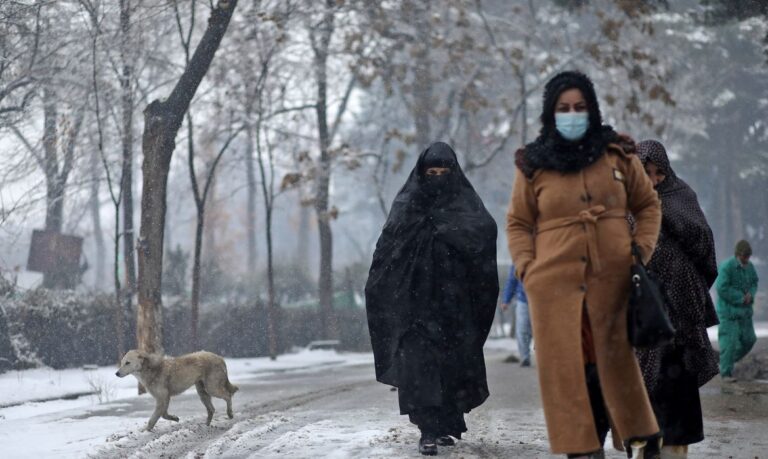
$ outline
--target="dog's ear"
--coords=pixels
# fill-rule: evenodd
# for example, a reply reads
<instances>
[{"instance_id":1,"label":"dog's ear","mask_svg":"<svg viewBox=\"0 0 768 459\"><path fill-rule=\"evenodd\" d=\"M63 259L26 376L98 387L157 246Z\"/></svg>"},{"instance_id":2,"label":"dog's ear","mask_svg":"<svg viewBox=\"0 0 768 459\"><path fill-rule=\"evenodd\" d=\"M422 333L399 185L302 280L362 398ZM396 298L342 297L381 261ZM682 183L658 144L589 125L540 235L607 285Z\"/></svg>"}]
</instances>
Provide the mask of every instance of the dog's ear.
<instances>
[{"instance_id":1,"label":"dog's ear","mask_svg":"<svg viewBox=\"0 0 768 459\"><path fill-rule=\"evenodd\" d=\"M147 353L143 351L138 351L137 355L138 355L139 360L145 360L149 357Z\"/></svg>"}]
</instances>

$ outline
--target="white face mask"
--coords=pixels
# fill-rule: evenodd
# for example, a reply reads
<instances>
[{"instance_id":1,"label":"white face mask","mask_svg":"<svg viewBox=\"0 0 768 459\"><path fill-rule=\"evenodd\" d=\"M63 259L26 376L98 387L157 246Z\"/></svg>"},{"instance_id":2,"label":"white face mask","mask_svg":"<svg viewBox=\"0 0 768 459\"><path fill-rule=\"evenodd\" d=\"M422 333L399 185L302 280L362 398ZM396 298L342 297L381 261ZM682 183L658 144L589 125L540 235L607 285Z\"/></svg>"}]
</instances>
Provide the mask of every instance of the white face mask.
<instances>
[{"instance_id":1,"label":"white face mask","mask_svg":"<svg viewBox=\"0 0 768 459\"><path fill-rule=\"evenodd\" d=\"M565 140L573 141L583 138L589 126L588 112L570 112L566 113L555 113L556 129Z\"/></svg>"}]
</instances>

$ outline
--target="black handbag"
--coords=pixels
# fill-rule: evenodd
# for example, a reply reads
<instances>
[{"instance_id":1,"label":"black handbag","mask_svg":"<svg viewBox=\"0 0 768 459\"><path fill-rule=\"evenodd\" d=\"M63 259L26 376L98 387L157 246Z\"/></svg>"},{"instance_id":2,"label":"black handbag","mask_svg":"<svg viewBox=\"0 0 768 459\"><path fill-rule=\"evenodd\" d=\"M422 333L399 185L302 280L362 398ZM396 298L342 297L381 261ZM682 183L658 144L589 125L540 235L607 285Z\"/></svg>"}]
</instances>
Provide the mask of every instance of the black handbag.
<instances>
[{"instance_id":1,"label":"black handbag","mask_svg":"<svg viewBox=\"0 0 768 459\"><path fill-rule=\"evenodd\" d=\"M637 348L648 348L660 346L670 341L674 336L675 330L666 312L664 297L658 281L651 273L647 272L642 263L638 247L633 241L632 246L632 253L634 260L630 270L631 280L631 289L629 298L628 317L628 335L631 345Z\"/></svg>"}]
</instances>

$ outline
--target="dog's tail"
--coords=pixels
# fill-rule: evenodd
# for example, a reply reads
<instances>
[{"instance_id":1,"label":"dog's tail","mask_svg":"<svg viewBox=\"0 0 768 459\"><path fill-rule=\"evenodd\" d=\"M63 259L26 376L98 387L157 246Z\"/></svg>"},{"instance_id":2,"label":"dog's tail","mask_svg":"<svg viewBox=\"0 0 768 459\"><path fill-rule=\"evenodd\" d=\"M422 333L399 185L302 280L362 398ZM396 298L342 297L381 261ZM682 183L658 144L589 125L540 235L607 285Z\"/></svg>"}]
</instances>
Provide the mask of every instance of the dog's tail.
<instances>
[{"instance_id":1,"label":"dog's tail","mask_svg":"<svg viewBox=\"0 0 768 459\"><path fill-rule=\"evenodd\" d=\"M230 383L231 382L227 381L227 389L232 395L239 390L239 387Z\"/></svg>"}]
</instances>

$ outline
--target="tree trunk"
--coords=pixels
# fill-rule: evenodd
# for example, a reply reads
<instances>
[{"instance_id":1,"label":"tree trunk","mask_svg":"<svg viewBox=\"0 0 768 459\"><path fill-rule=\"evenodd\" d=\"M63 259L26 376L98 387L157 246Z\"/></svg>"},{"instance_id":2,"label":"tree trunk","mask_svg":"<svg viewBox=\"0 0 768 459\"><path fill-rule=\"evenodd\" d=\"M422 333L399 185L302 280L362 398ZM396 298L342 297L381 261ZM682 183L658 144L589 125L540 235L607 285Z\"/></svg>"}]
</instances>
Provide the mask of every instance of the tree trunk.
<instances>
[{"instance_id":1,"label":"tree trunk","mask_svg":"<svg viewBox=\"0 0 768 459\"><path fill-rule=\"evenodd\" d=\"M741 192L738 180L732 180L730 184L729 202L731 211L729 220L731 227L730 233L732 236L732 243L734 246L737 241L745 238L744 223L742 208Z\"/></svg>"},{"instance_id":2,"label":"tree trunk","mask_svg":"<svg viewBox=\"0 0 768 459\"><path fill-rule=\"evenodd\" d=\"M192 58L167 100L154 100L144 111L145 123L142 146L144 156L142 168L143 174L143 190L141 202L141 221L138 254L138 296L139 304L137 328L138 349L149 352L162 352L162 308L161 293L164 227L165 223L167 180L176 136L196 90L205 75L226 31L238 0L220 0L212 11L207 28Z\"/></svg>"},{"instance_id":3,"label":"tree trunk","mask_svg":"<svg viewBox=\"0 0 768 459\"><path fill-rule=\"evenodd\" d=\"M141 203L141 217L138 253L138 293L137 338L139 349L150 353L155 352L162 353L162 313L161 290L163 258L163 241L165 221L167 180L170 167L170 162L175 145L175 135L179 128L181 117L170 112L167 102L154 101L144 110L145 126L142 145L144 156L142 168L143 188Z\"/></svg>"},{"instance_id":4,"label":"tree trunk","mask_svg":"<svg viewBox=\"0 0 768 459\"><path fill-rule=\"evenodd\" d=\"M201 260L205 218L205 203L201 199L194 164L195 157L194 138L194 127L191 113L187 113L187 119L188 168L197 214L196 223L195 244L193 258L190 331L190 340L187 344L189 351L194 353L198 348L198 325L199 311L200 291L201 287L200 282Z\"/></svg>"},{"instance_id":5,"label":"tree trunk","mask_svg":"<svg viewBox=\"0 0 768 459\"><path fill-rule=\"evenodd\" d=\"M247 262L248 276L252 281L256 281L257 261L257 253L256 214L257 186L255 170L253 162L253 154L254 150L253 141L253 134L250 125L246 131L247 141L244 161L245 165L247 185L247 201L246 224L248 246L247 257ZM255 294L255 289L251 293Z\"/></svg>"},{"instance_id":6,"label":"tree trunk","mask_svg":"<svg viewBox=\"0 0 768 459\"><path fill-rule=\"evenodd\" d=\"M44 155L41 162L46 182L46 206L45 229L56 233L61 233L63 225L63 218L64 202L67 180L74 163L74 153L77 138L85 116L86 100L76 112L67 130L66 142L61 142L57 128L58 116L56 93L48 82L43 85L43 112L44 118L43 151ZM52 289L62 288L67 289L74 288L80 278L80 272L61 271L54 267L52 271L44 273L43 286ZM59 158L59 148L62 144L62 159Z\"/></svg>"},{"instance_id":7,"label":"tree trunk","mask_svg":"<svg viewBox=\"0 0 768 459\"><path fill-rule=\"evenodd\" d=\"M201 261L203 256L206 265L215 267L219 260L218 253L216 249L217 245L217 237L218 232L217 227L218 222L221 217L221 214L216 207L216 188L217 182L215 176L211 170L207 168L206 173L207 180L210 181L209 191L203 204L205 208L209 224L204 227L203 235L204 241L204 250L201 254Z\"/></svg>"},{"instance_id":8,"label":"tree trunk","mask_svg":"<svg viewBox=\"0 0 768 459\"><path fill-rule=\"evenodd\" d=\"M329 191L331 167L331 158L329 153L330 135L327 118L328 99L327 94L327 60L331 36L333 32L334 15L333 10L336 3L332 0L327 0L325 17L321 26L321 36L319 46L315 47L315 56L314 60L317 89L317 99L316 112L318 124L318 133L320 153L316 179L315 208L318 226L320 249L320 264L318 288L322 332L326 338L334 338L338 336L338 328L334 315L333 304L332 249L332 233L330 224L329 205Z\"/></svg>"},{"instance_id":9,"label":"tree trunk","mask_svg":"<svg viewBox=\"0 0 768 459\"><path fill-rule=\"evenodd\" d=\"M93 149L90 158L91 182L89 204L91 216L93 221L93 232L95 244L96 258L94 278L94 288L98 290L104 290L104 285L105 263L107 257L100 212L101 208L99 199L100 179L99 173L100 167L99 154L98 150Z\"/></svg>"},{"instance_id":10,"label":"tree trunk","mask_svg":"<svg viewBox=\"0 0 768 459\"><path fill-rule=\"evenodd\" d=\"M731 181L731 170L728 164L723 163L720 169L722 190L721 197L722 214L721 234L722 246L729 249L735 243L734 238L732 222L730 195L732 191Z\"/></svg>"},{"instance_id":11,"label":"tree trunk","mask_svg":"<svg viewBox=\"0 0 768 459\"><path fill-rule=\"evenodd\" d=\"M198 208L195 243L192 277L191 312L191 327L190 350L195 351L199 349L198 336L198 326L199 312L200 292L201 284L200 286L201 257L203 238L205 216L204 205Z\"/></svg>"},{"instance_id":12,"label":"tree trunk","mask_svg":"<svg viewBox=\"0 0 768 459\"><path fill-rule=\"evenodd\" d=\"M45 227L47 231L61 232L63 215L63 198L58 180L58 164L57 153L58 143L57 120L57 107L54 93L46 86L43 93L44 132L43 136L44 162L46 181L46 206ZM51 289L59 287L60 284L57 273L47 272L43 276L43 287Z\"/></svg>"},{"instance_id":13,"label":"tree trunk","mask_svg":"<svg viewBox=\"0 0 768 459\"><path fill-rule=\"evenodd\" d=\"M57 155L58 143L57 120L58 114L55 93L45 86L43 94L44 134L43 134L44 162L46 182L46 210L45 229L50 231L61 232L63 215L63 198L59 181L58 153Z\"/></svg>"},{"instance_id":14,"label":"tree trunk","mask_svg":"<svg viewBox=\"0 0 768 459\"><path fill-rule=\"evenodd\" d=\"M269 168L270 172L268 177L261 146L261 104L259 104L259 121L256 126L256 142L255 146L257 154L265 212L267 259L267 327L268 349L271 360L277 359L277 340L275 320L275 313L276 309L275 298L274 271L272 230L272 214L274 203L274 168L273 157L270 150L269 157Z\"/></svg>"},{"instance_id":15,"label":"tree trunk","mask_svg":"<svg viewBox=\"0 0 768 459\"><path fill-rule=\"evenodd\" d=\"M121 87L122 135L122 181L121 185L123 204L123 251L125 275L123 300L127 317L133 317L133 299L136 289L135 239L134 232L133 199L133 145L134 141L133 132L133 91L131 83L133 76L133 69L132 60L128 55L130 47L130 30L131 26L130 13L131 8L130 0L120 0L121 47L122 73L120 83Z\"/></svg>"},{"instance_id":16,"label":"tree trunk","mask_svg":"<svg viewBox=\"0 0 768 459\"><path fill-rule=\"evenodd\" d=\"M274 267L273 256L272 229L272 210L270 205L266 210L266 222L267 262L268 299L267 310L267 325L268 345L269 355L272 360L276 360L278 351L275 318L276 305L275 300Z\"/></svg>"},{"instance_id":17,"label":"tree trunk","mask_svg":"<svg viewBox=\"0 0 768 459\"><path fill-rule=\"evenodd\" d=\"M125 343L126 334L125 325L125 319L126 315L122 304L123 298L123 292L121 286L119 272L120 225L119 218L119 203L117 203L115 208L114 251L114 269L113 273L114 277L115 299L115 321L117 341L117 362L120 362L126 350Z\"/></svg>"},{"instance_id":18,"label":"tree trunk","mask_svg":"<svg viewBox=\"0 0 768 459\"><path fill-rule=\"evenodd\" d=\"M299 223L295 259L296 257L295 263L298 269L305 273L309 272L309 262L310 254L309 250L310 228L310 215L311 211L309 207L301 203L301 196L299 196Z\"/></svg>"},{"instance_id":19,"label":"tree trunk","mask_svg":"<svg viewBox=\"0 0 768 459\"><path fill-rule=\"evenodd\" d=\"M318 225L320 248L320 270L318 284L318 290L321 313L321 323L322 329L326 338L334 338L338 336L338 325L335 317L333 301L332 253L332 234L327 209L327 202L324 211L322 206L317 206L316 210L318 214Z\"/></svg>"}]
</instances>

